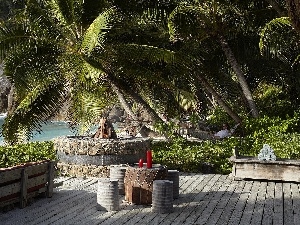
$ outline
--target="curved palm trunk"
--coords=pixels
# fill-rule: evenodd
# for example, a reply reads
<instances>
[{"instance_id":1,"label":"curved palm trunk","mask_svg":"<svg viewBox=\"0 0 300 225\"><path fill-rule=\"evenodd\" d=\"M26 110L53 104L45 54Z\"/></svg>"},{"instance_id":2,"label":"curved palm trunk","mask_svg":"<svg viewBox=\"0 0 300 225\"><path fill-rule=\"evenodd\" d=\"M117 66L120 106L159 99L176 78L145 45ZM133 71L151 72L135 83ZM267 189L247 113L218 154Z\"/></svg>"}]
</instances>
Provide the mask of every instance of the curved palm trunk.
<instances>
[{"instance_id":1,"label":"curved palm trunk","mask_svg":"<svg viewBox=\"0 0 300 225\"><path fill-rule=\"evenodd\" d=\"M208 82L206 79L198 75L196 77L207 91L215 98L218 103L236 123L241 123L242 119L224 102L221 97Z\"/></svg>"},{"instance_id":2,"label":"curved palm trunk","mask_svg":"<svg viewBox=\"0 0 300 225\"><path fill-rule=\"evenodd\" d=\"M150 116L153 122L163 122L163 120L157 115L156 111L151 108L148 103L143 100L142 97L135 92L131 90L125 89L121 89L124 91L137 103L141 105L146 111ZM117 95L120 102L126 112L130 115L132 119L138 121L139 118L134 114L124 96L121 90L120 83L117 82L114 78L110 77L109 76L111 85L114 91ZM139 132L142 136L143 137L153 136L157 136L158 134L147 127L143 125L142 124L139 128Z\"/></svg>"},{"instance_id":3,"label":"curved palm trunk","mask_svg":"<svg viewBox=\"0 0 300 225\"><path fill-rule=\"evenodd\" d=\"M121 103L124 107L125 110L128 110L128 112L131 116L131 114L135 115L134 114L131 110L129 105L128 104L121 91L119 90L121 90L130 96L135 102L139 104L144 108L151 118L153 122L163 122L163 121L158 115L155 110L153 110L145 100L138 94L131 89L125 88L123 88L122 84L116 80L111 76L106 77L109 79L112 86L114 90L118 96L121 101Z\"/></svg>"},{"instance_id":4,"label":"curved palm trunk","mask_svg":"<svg viewBox=\"0 0 300 225\"><path fill-rule=\"evenodd\" d=\"M225 38L221 35L219 35L219 41L226 56L236 75L237 75L238 81L242 89L244 95L248 103L248 105L252 113L252 116L257 119L259 114L254 101L248 85L244 75L241 68L236 59L228 43Z\"/></svg>"},{"instance_id":5,"label":"curved palm trunk","mask_svg":"<svg viewBox=\"0 0 300 225\"><path fill-rule=\"evenodd\" d=\"M123 94L115 84L111 82L111 85L114 91L118 97L120 103L128 115L134 120L138 120L138 118L131 109L130 105L128 103L125 98Z\"/></svg>"},{"instance_id":6,"label":"curved palm trunk","mask_svg":"<svg viewBox=\"0 0 300 225\"><path fill-rule=\"evenodd\" d=\"M135 101L137 103L141 105L146 111L151 118L154 123L158 122L163 123L163 121L158 115L155 110L151 108L147 102L137 93L131 90L127 89L126 88L126 93L130 95Z\"/></svg>"}]
</instances>

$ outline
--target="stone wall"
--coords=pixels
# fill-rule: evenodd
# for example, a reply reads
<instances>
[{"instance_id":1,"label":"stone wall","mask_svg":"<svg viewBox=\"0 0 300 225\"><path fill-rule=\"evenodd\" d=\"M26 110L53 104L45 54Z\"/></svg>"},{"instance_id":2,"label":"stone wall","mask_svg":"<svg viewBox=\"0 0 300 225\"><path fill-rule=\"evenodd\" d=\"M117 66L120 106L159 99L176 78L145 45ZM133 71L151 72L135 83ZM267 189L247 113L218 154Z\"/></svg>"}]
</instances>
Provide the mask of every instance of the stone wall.
<instances>
[{"instance_id":1,"label":"stone wall","mask_svg":"<svg viewBox=\"0 0 300 225\"><path fill-rule=\"evenodd\" d=\"M63 137L54 139L54 147L57 153L59 159L58 168L62 174L80 177L109 177L109 169L110 165L127 164L131 164L138 163L140 158L146 159L146 151L150 149L150 140L146 138L118 139L96 139L89 137L81 137L76 136L72 137Z\"/></svg>"}]
</instances>

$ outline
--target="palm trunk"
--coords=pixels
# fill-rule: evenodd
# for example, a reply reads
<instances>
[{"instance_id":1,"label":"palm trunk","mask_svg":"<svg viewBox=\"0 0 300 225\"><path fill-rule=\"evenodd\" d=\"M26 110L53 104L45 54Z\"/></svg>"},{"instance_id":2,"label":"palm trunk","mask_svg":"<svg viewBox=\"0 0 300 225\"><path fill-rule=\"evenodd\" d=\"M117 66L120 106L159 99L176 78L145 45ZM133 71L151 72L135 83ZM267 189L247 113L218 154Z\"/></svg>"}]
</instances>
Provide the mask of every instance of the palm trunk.
<instances>
[{"instance_id":1,"label":"palm trunk","mask_svg":"<svg viewBox=\"0 0 300 225\"><path fill-rule=\"evenodd\" d=\"M221 97L208 82L206 79L198 75L197 78L203 86L215 99L218 103L231 118L237 123L241 123L242 119L224 102Z\"/></svg>"},{"instance_id":2,"label":"palm trunk","mask_svg":"<svg viewBox=\"0 0 300 225\"><path fill-rule=\"evenodd\" d=\"M124 91L127 94L137 103L141 105L151 118L154 123L157 122L163 122L163 121L158 115L155 110L153 110L145 100L138 94L131 89L127 88L123 88L122 84L114 78L111 76L106 77L109 79L112 86L120 101L120 102L128 114L132 115L133 117L137 119L137 118L132 111L128 105L123 95L120 90Z\"/></svg>"},{"instance_id":3,"label":"palm trunk","mask_svg":"<svg viewBox=\"0 0 300 225\"><path fill-rule=\"evenodd\" d=\"M292 25L297 32L300 33L300 1L298 0L286 0L286 3L288 11L288 15L291 21Z\"/></svg>"},{"instance_id":4,"label":"palm trunk","mask_svg":"<svg viewBox=\"0 0 300 225\"><path fill-rule=\"evenodd\" d=\"M244 75L241 68L234 55L228 43L225 38L221 35L219 35L219 41L226 56L238 79L238 81L242 89L244 95L247 101L249 107L252 113L252 116L257 119L259 114L254 101L248 85Z\"/></svg>"},{"instance_id":5,"label":"palm trunk","mask_svg":"<svg viewBox=\"0 0 300 225\"><path fill-rule=\"evenodd\" d=\"M159 122L162 123L163 123L163 121L158 115L155 110L151 108L147 102L138 94L130 89L131 90L127 89L126 91L135 101L137 103L141 105L151 118L151 120L155 123Z\"/></svg>"},{"instance_id":6,"label":"palm trunk","mask_svg":"<svg viewBox=\"0 0 300 225\"><path fill-rule=\"evenodd\" d=\"M111 82L111 85L114 91L118 97L120 103L128 115L134 120L138 120L138 118L131 109L130 105L128 103L125 98L123 94L115 84Z\"/></svg>"},{"instance_id":7,"label":"palm trunk","mask_svg":"<svg viewBox=\"0 0 300 225\"><path fill-rule=\"evenodd\" d=\"M152 120L152 122L163 122L161 118L157 115L156 111L151 108L148 103L143 100L141 96L134 92L130 90L126 89L126 93L137 103L141 105L147 112L150 116ZM135 115L131 109L130 105L129 105L124 96L118 85L121 85L117 82L116 82L114 78L110 77L109 76L111 85L114 91L117 95L120 103L123 107L126 112L130 115L132 119L138 121L139 118ZM149 136L153 137L158 135L156 132L141 124L140 124L138 133L139 132L142 136L143 137L149 137Z\"/></svg>"}]
</instances>

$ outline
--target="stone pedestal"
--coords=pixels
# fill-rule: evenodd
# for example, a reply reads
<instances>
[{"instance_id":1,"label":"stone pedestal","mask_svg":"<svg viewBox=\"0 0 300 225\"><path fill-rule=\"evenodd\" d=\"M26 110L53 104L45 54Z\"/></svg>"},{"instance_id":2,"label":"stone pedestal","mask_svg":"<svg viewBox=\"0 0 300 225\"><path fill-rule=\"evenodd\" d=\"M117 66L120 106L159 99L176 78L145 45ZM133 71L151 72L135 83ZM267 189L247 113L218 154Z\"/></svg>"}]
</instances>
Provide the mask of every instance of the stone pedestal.
<instances>
[{"instance_id":1,"label":"stone pedestal","mask_svg":"<svg viewBox=\"0 0 300 225\"><path fill-rule=\"evenodd\" d=\"M152 212L161 213L171 213L173 210L173 182L168 180L155 180L154 182L153 180L153 185L152 204Z\"/></svg>"},{"instance_id":2,"label":"stone pedestal","mask_svg":"<svg viewBox=\"0 0 300 225\"><path fill-rule=\"evenodd\" d=\"M54 149L56 150L59 160L58 167L61 173L65 175L81 177L108 177L109 173L108 172L110 165L123 164L132 164L139 161L139 159L145 157L147 150L150 149L150 139L146 138L116 139L104 139L79 136L69 136L67 137L62 137L53 139L54 145Z\"/></svg>"},{"instance_id":3,"label":"stone pedestal","mask_svg":"<svg viewBox=\"0 0 300 225\"><path fill-rule=\"evenodd\" d=\"M102 211L115 211L119 210L119 202L118 191L119 193L118 186L118 180L114 180L107 178L100 178L98 181L97 200L97 210Z\"/></svg>"},{"instance_id":4,"label":"stone pedestal","mask_svg":"<svg viewBox=\"0 0 300 225\"><path fill-rule=\"evenodd\" d=\"M167 180L168 180L173 182L173 198L176 199L179 197L179 171L175 170L168 170Z\"/></svg>"},{"instance_id":5,"label":"stone pedestal","mask_svg":"<svg viewBox=\"0 0 300 225\"><path fill-rule=\"evenodd\" d=\"M120 195L124 195L125 193L124 180L126 169L129 167L125 165L111 165L110 168L110 179L118 180L118 184L119 192Z\"/></svg>"}]
</instances>

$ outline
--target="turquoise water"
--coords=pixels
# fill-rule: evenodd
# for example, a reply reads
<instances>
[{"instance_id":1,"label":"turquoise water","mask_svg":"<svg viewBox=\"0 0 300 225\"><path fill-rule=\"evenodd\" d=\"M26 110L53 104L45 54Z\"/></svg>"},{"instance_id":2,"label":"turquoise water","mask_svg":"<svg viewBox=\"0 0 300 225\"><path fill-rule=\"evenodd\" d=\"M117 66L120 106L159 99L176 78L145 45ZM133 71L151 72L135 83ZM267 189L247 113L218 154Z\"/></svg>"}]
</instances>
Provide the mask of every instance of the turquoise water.
<instances>
[{"instance_id":1,"label":"turquoise water","mask_svg":"<svg viewBox=\"0 0 300 225\"><path fill-rule=\"evenodd\" d=\"M76 131L71 129L68 124L69 123L63 122L48 122L48 123L42 126L42 132L40 133L35 132L34 136L33 137L30 141L44 141L53 139L53 138L61 136L74 135L76 134ZM4 122L4 117L0 117L0 145L4 144L3 143L3 139L1 131L1 128Z\"/></svg>"}]
</instances>

